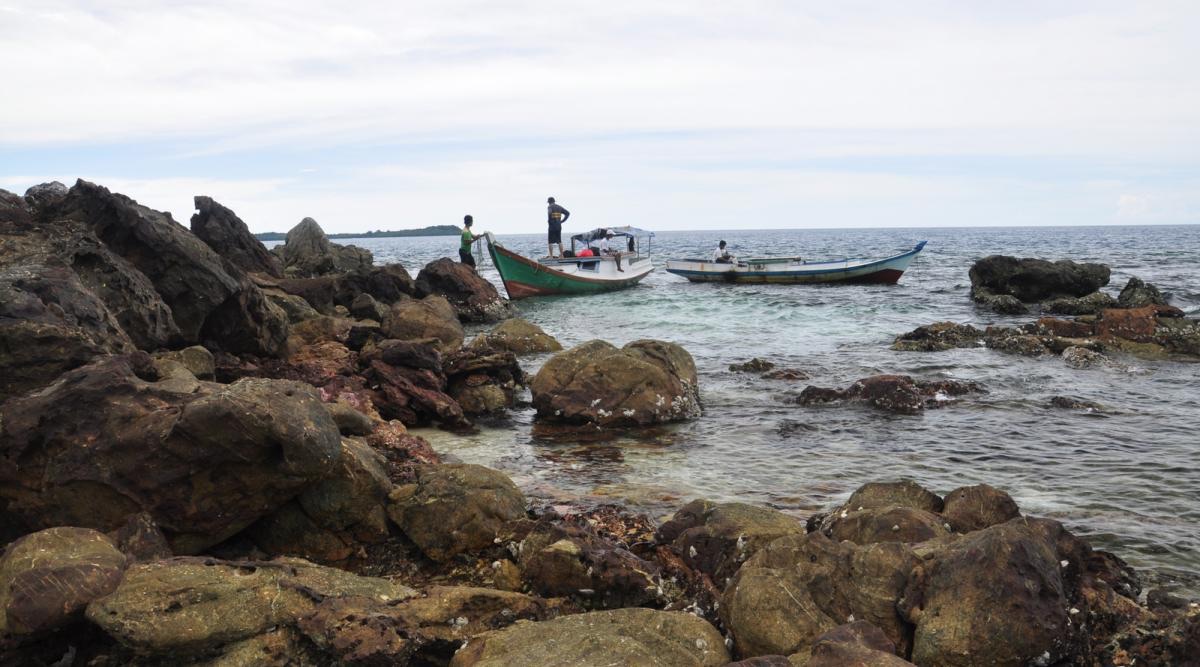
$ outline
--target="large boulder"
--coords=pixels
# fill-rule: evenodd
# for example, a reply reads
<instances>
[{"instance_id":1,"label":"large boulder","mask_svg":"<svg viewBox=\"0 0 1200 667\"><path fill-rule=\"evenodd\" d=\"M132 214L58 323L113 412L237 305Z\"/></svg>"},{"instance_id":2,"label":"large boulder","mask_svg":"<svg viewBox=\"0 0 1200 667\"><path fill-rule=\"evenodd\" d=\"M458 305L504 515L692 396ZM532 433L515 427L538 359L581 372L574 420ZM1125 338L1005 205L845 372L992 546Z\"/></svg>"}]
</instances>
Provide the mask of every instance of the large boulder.
<instances>
[{"instance_id":1,"label":"large boulder","mask_svg":"<svg viewBox=\"0 0 1200 667\"><path fill-rule=\"evenodd\" d=\"M269 252L263 244L252 234L247 226L234 212L207 196L195 196L194 203L197 213L193 214L190 221L191 231L220 255L242 270L249 273L262 273L278 278L282 277L282 267L277 257Z\"/></svg>"},{"instance_id":2,"label":"large boulder","mask_svg":"<svg viewBox=\"0 0 1200 667\"><path fill-rule=\"evenodd\" d=\"M288 322L282 311L271 307L259 289L238 269L173 220L170 215L147 208L122 195L109 192L106 188L80 180L56 209L57 216L86 224L109 250L123 258L150 280L163 301L169 306L183 341L235 352L274 355L282 350L286 342Z\"/></svg>"},{"instance_id":3,"label":"large boulder","mask_svg":"<svg viewBox=\"0 0 1200 667\"><path fill-rule=\"evenodd\" d=\"M543 622L520 622L503 630L478 637L457 653L451 662L452 667L508 667L512 665L571 665L575 667L607 667L611 665L638 665L648 667L721 667L730 661L720 632L704 620L685 612L669 612L635 608L628 608L567 616Z\"/></svg>"},{"instance_id":4,"label":"large boulder","mask_svg":"<svg viewBox=\"0 0 1200 667\"><path fill-rule=\"evenodd\" d=\"M520 318L510 318L502 322L490 331L475 338L472 342L471 346L484 346L499 350L505 350L520 355L557 352L563 349L561 344L538 326Z\"/></svg>"},{"instance_id":5,"label":"large boulder","mask_svg":"<svg viewBox=\"0 0 1200 667\"><path fill-rule=\"evenodd\" d=\"M1055 664L1071 655L1073 629L1055 533L1037 520L1017 519L968 534L932 552L913 577L902 606L908 620L916 625L911 656L914 663L953 666Z\"/></svg>"},{"instance_id":6,"label":"large boulder","mask_svg":"<svg viewBox=\"0 0 1200 667\"><path fill-rule=\"evenodd\" d=\"M907 507L934 513L941 512L944 506L943 499L911 479L903 479L893 482L873 482L864 484L854 491L846 502L844 508L858 510L896 506Z\"/></svg>"},{"instance_id":7,"label":"large boulder","mask_svg":"<svg viewBox=\"0 0 1200 667\"><path fill-rule=\"evenodd\" d=\"M142 353L107 358L64 374L51 388L0 405L0 507L5 507L4 517L31 531L65 524L113 531L131 514L147 511L167 534L176 553L195 553L235 534L329 474L342 455L338 429L313 388L296 382L244 379L230 385L204 385L196 381L185 387L171 381L160 382L150 356Z\"/></svg>"},{"instance_id":8,"label":"large boulder","mask_svg":"<svg viewBox=\"0 0 1200 667\"><path fill-rule=\"evenodd\" d=\"M337 277L333 299L334 303L349 307L359 295L366 294L383 304L390 305L416 294L415 284L409 273L401 264L393 263L380 266L372 266L351 271Z\"/></svg>"},{"instance_id":9,"label":"large boulder","mask_svg":"<svg viewBox=\"0 0 1200 667\"><path fill-rule=\"evenodd\" d=\"M685 349L672 343L653 340L634 341L619 349L604 341L593 340L557 354L545 363L530 385L534 406L540 419L576 424L592 424L603 427L641 426L690 419L700 415L698 383L694 362Z\"/></svg>"},{"instance_id":10,"label":"large boulder","mask_svg":"<svg viewBox=\"0 0 1200 667\"><path fill-rule=\"evenodd\" d=\"M0 558L0 637L30 635L60 627L81 616L84 608L93 600L110 593L117 587L128 561L109 537L95 530L69 527L57 527L30 534L8 545Z\"/></svg>"},{"instance_id":11,"label":"large boulder","mask_svg":"<svg viewBox=\"0 0 1200 667\"><path fill-rule=\"evenodd\" d=\"M258 635L276 627L292 625L314 611L320 601L348 597L364 597L383 602L400 601L414 596L416 591L385 579L357 576L340 570L318 566L300 559L282 559L264 562L228 562L207 558L181 557L132 566L114 592L89 604L86 617L122 644L144 654L160 656L198 654Z\"/></svg>"},{"instance_id":12,"label":"large boulder","mask_svg":"<svg viewBox=\"0 0 1200 667\"><path fill-rule=\"evenodd\" d=\"M859 546L849 542L835 542L815 531L806 535L785 536L772 542L760 550L743 565L725 590L720 607L721 618L732 634L738 654L744 656L807 653L818 637L851 619L867 621L881 629L902 656L909 646L909 629L895 606L904 597L910 574L921 561L909 546L894 542Z\"/></svg>"},{"instance_id":13,"label":"large boulder","mask_svg":"<svg viewBox=\"0 0 1200 667\"><path fill-rule=\"evenodd\" d=\"M342 457L329 476L306 489L293 500L252 526L248 532L261 549L272 555L292 555L328 563L342 562L351 557L362 545L383 542L389 535L385 507L392 485L385 470L386 459L360 438L342 439Z\"/></svg>"},{"instance_id":14,"label":"large boulder","mask_svg":"<svg viewBox=\"0 0 1200 667\"><path fill-rule=\"evenodd\" d=\"M806 532L804 524L792 517L775 510L742 503L714 503L704 500L696 500L684 506L656 531L656 540L671 546L689 566L710 576L718 586L723 586L742 564L761 548L778 538L788 535L801 535Z\"/></svg>"},{"instance_id":15,"label":"large boulder","mask_svg":"<svg viewBox=\"0 0 1200 667\"><path fill-rule=\"evenodd\" d=\"M359 270L369 270L373 262L370 251L354 246L342 246L330 242L322 229L314 219L306 217L288 232L284 243L273 250L281 260L286 274L293 277L306 278Z\"/></svg>"},{"instance_id":16,"label":"large boulder","mask_svg":"<svg viewBox=\"0 0 1200 667\"><path fill-rule=\"evenodd\" d=\"M439 295L447 299L463 322L496 322L515 315L515 310L511 303L502 297L491 283L479 276L475 270L466 265L447 258L441 258L424 266L417 276L416 285L419 296Z\"/></svg>"},{"instance_id":17,"label":"large boulder","mask_svg":"<svg viewBox=\"0 0 1200 667\"><path fill-rule=\"evenodd\" d=\"M386 338L404 340L417 340L436 339L443 353L458 349L466 336L453 307L445 298L437 295L431 295L419 300L409 299L400 301L393 306L382 323L382 331Z\"/></svg>"},{"instance_id":18,"label":"large boulder","mask_svg":"<svg viewBox=\"0 0 1200 667\"><path fill-rule=\"evenodd\" d=\"M1011 296L1023 303L1040 302L1059 297L1083 297L1093 293L1109 283L1110 269L1103 264L1089 263L1079 263L1069 260L1050 261L1030 258L1019 259L1011 256L993 255L979 260L970 268L969 275L972 286L972 297L977 301L983 301L990 296Z\"/></svg>"},{"instance_id":19,"label":"large boulder","mask_svg":"<svg viewBox=\"0 0 1200 667\"><path fill-rule=\"evenodd\" d=\"M519 389L525 385L526 377L512 352L494 349L486 346L473 345L453 352L446 356L442 369L447 377L447 393L457 401L466 415L475 415L495 413L515 405Z\"/></svg>"},{"instance_id":20,"label":"large boulder","mask_svg":"<svg viewBox=\"0 0 1200 667\"><path fill-rule=\"evenodd\" d=\"M389 516L422 551L428 557L437 561L444 561L459 553L475 551L492 546L507 523L525 516L525 497L509 478L498 471L474 464L444 464L415 467L415 483L397 487L390 495L387 511Z\"/></svg>"}]
</instances>

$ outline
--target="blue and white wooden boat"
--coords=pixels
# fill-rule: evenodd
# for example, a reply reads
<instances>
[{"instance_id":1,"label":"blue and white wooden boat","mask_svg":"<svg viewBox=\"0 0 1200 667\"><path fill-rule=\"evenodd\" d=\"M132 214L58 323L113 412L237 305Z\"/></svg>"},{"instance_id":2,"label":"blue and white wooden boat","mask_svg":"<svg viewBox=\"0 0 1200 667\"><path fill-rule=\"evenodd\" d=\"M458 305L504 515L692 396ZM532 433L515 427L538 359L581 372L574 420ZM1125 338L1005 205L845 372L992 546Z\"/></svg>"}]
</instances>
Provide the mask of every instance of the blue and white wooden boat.
<instances>
[{"instance_id":1,"label":"blue and white wooden boat","mask_svg":"<svg viewBox=\"0 0 1200 667\"><path fill-rule=\"evenodd\" d=\"M727 263L718 263L703 259L667 260L666 271L684 277L693 282L775 283L788 284L825 283L862 283L895 284L926 245L926 241L921 241L912 250L884 259L866 259L862 258L812 261L797 257L746 258Z\"/></svg>"}]
</instances>

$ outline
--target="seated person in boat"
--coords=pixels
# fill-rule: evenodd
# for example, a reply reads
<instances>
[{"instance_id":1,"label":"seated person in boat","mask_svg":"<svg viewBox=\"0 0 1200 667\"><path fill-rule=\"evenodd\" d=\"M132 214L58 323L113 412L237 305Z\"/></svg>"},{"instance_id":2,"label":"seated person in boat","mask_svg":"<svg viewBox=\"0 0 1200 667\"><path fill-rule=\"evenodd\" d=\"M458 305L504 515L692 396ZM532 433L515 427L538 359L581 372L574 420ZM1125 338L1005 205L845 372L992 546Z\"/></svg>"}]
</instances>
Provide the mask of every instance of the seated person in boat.
<instances>
[{"instance_id":1,"label":"seated person in boat","mask_svg":"<svg viewBox=\"0 0 1200 667\"><path fill-rule=\"evenodd\" d=\"M615 235L609 230L605 235L598 240L597 244L599 248L601 256L610 256L615 259L617 271L623 272L621 265L621 255L620 251L611 249L608 242Z\"/></svg>"},{"instance_id":2,"label":"seated person in boat","mask_svg":"<svg viewBox=\"0 0 1200 667\"><path fill-rule=\"evenodd\" d=\"M713 251L712 262L717 263L736 263L736 258L727 249L727 244L725 240L721 240L717 249Z\"/></svg>"},{"instance_id":3,"label":"seated person in boat","mask_svg":"<svg viewBox=\"0 0 1200 667\"><path fill-rule=\"evenodd\" d=\"M473 223L473 217L469 214L464 216L464 226L461 235L461 241L459 251L460 261L470 266L474 269L476 265L471 249L472 245L478 237L474 235L471 230Z\"/></svg>"}]
</instances>

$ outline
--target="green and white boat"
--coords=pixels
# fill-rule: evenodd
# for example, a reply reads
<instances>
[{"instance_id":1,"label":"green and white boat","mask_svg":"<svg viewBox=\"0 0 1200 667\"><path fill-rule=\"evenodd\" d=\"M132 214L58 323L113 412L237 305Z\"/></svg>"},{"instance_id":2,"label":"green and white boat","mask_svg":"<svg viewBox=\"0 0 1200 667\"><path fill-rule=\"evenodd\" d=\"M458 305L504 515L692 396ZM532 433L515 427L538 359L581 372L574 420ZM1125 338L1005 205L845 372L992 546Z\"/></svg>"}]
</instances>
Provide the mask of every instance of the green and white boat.
<instances>
[{"instance_id":1,"label":"green and white boat","mask_svg":"<svg viewBox=\"0 0 1200 667\"><path fill-rule=\"evenodd\" d=\"M590 294L633 287L654 270L649 251L653 232L625 226L599 229L572 236L569 255L562 258L549 258L531 259L511 251L495 240L491 233L484 234L490 256L504 284L509 297L514 300L533 296ZM621 248L619 270L616 257L612 255L578 257L577 252L586 254L585 249L595 251L589 246L592 242L604 237L609 231L614 235L614 245Z\"/></svg>"}]
</instances>

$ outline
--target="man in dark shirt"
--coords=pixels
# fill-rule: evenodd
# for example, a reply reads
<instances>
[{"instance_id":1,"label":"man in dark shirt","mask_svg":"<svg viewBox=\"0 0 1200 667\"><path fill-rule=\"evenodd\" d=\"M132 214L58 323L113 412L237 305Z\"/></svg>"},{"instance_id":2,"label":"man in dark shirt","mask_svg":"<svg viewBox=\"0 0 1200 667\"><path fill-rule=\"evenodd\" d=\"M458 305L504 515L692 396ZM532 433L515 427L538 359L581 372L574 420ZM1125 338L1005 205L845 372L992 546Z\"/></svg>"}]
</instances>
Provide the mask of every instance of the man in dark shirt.
<instances>
[{"instance_id":1,"label":"man in dark shirt","mask_svg":"<svg viewBox=\"0 0 1200 667\"><path fill-rule=\"evenodd\" d=\"M556 256L554 253L554 246L557 244L559 248L558 258L562 256L561 226L570 216L570 212L556 203L554 197L549 197L547 201L548 205L548 255L552 258Z\"/></svg>"}]
</instances>

